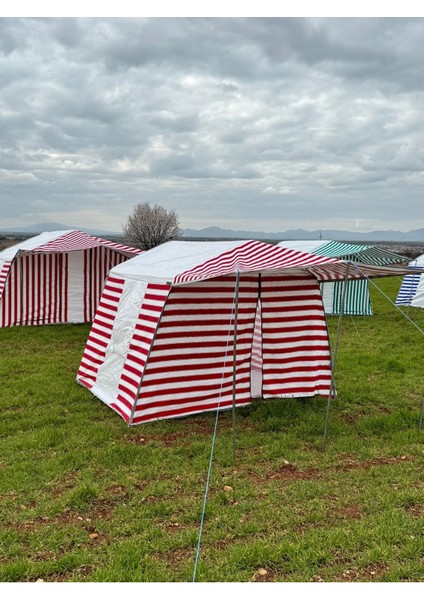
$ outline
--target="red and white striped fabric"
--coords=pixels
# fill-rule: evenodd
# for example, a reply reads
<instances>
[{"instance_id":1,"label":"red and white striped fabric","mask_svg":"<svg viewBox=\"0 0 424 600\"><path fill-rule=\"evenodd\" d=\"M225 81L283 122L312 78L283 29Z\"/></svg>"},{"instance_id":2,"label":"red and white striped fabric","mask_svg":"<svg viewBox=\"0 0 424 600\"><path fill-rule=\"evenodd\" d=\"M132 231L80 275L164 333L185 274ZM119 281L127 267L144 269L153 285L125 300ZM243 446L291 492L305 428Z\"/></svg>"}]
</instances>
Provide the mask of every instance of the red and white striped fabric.
<instances>
[{"instance_id":1,"label":"red and white striped fabric","mask_svg":"<svg viewBox=\"0 0 424 600\"><path fill-rule=\"evenodd\" d=\"M27 255L19 255L13 262L11 266L1 300L0 325L4 327L16 325L40 325L66 322L68 318L68 297L67 254L57 254L41 255L29 254Z\"/></svg>"},{"instance_id":2,"label":"red and white striped fabric","mask_svg":"<svg viewBox=\"0 0 424 600\"><path fill-rule=\"evenodd\" d=\"M98 371L101 366L104 362L109 343L112 336L112 331L119 303L123 291L125 280L115 277L109 277L105 285L88 338L78 372L78 379L81 384L90 389L95 385Z\"/></svg>"},{"instance_id":3,"label":"red and white striped fabric","mask_svg":"<svg viewBox=\"0 0 424 600\"><path fill-rule=\"evenodd\" d=\"M188 415L218 408L229 408L232 404L234 315L235 277L227 276L209 281L173 288L167 300L144 373L133 420L134 424L165 418ZM257 300L257 277L241 276L239 287L236 356L237 407L251 403L250 382L250 367L254 324Z\"/></svg>"},{"instance_id":4,"label":"red and white striped fabric","mask_svg":"<svg viewBox=\"0 0 424 600\"><path fill-rule=\"evenodd\" d=\"M329 263L335 263L335 259L305 253L257 241L248 241L238 246L220 254L174 277L174 284L180 284L208 279L235 272L258 271L277 269L284 269Z\"/></svg>"},{"instance_id":5,"label":"red and white striped fabric","mask_svg":"<svg viewBox=\"0 0 424 600\"><path fill-rule=\"evenodd\" d=\"M47 232L0 252L0 326L27 325L39 325L72 322L91 322L94 316L108 272L122 262L141 253L139 250L97 238L79 231Z\"/></svg>"},{"instance_id":6,"label":"red and white striped fabric","mask_svg":"<svg viewBox=\"0 0 424 600\"><path fill-rule=\"evenodd\" d=\"M122 368L116 400L110 404L127 422L131 421L135 407L138 391L144 378L145 369L163 311L170 289L169 285L149 283L146 289L141 308L128 349L125 361Z\"/></svg>"},{"instance_id":7,"label":"red and white striped fabric","mask_svg":"<svg viewBox=\"0 0 424 600\"><path fill-rule=\"evenodd\" d=\"M142 250L138 249L99 238L77 230L66 232L59 236L33 249L34 252L69 252L78 250L91 249L106 246L129 257L132 257L142 253Z\"/></svg>"},{"instance_id":8,"label":"red and white striped fabric","mask_svg":"<svg viewBox=\"0 0 424 600\"><path fill-rule=\"evenodd\" d=\"M285 397L297 397L329 394L331 377L331 361L329 339L319 285L316 279L307 275L294 277L289 275L276 277L271 275L262 277L261 295L262 313L262 357L263 369L262 398Z\"/></svg>"},{"instance_id":9,"label":"red and white striped fabric","mask_svg":"<svg viewBox=\"0 0 424 600\"><path fill-rule=\"evenodd\" d=\"M108 322L108 341L103 337L102 356L84 353L84 372L91 371L91 379L81 371L77 379L131 424L135 424L231 407L233 402L233 385L235 380L236 406L245 406L260 394L263 398L312 396L329 393L331 378L330 347L319 284L322 278L363 277L362 267L347 272L348 263L332 258L314 256L259 242L171 242L115 267L109 276L119 278L122 291L117 293L114 304L116 309ZM373 270L374 277L387 275L387 266ZM235 310L237 314L236 344L234 349ZM239 282L237 309L236 298L237 278ZM94 345L90 337L88 346Z\"/></svg>"},{"instance_id":10,"label":"red and white striped fabric","mask_svg":"<svg viewBox=\"0 0 424 600\"><path fill-rule=\"evenodd\" d=\"M11 261L1 261L0 264L0 301L2 296L6 283L6 282L12 263Z\"/></svg>"}]
</instances>

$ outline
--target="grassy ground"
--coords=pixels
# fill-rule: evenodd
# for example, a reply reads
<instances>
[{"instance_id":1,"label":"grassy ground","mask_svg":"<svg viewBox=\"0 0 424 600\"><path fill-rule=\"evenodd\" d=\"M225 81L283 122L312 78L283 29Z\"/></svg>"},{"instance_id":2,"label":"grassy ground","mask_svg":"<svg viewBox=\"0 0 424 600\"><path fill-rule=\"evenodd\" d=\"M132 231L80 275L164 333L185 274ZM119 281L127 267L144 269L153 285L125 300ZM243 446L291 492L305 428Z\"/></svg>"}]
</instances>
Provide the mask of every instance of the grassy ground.
<instances>
[{"instance_id":1,"label":"grassy ground","mask_svg":"<svg viewBox=\"0 0 424 600\"><path fill-rule=\"evenodd\" d=\"M423 392L423 336L380 295L373 292L376 316L344 319L336 370L338 396L331 409L327 450L320 452L326 399L260 401L237 412L237 459L232 459L231 415L225 412L220 417L197 575L197 581L424 581L424 496L423 492L424 430L417 429ZM128 428L115 413L74 382L88 330L88 325L0 329L0 581L191 581L214 423L213 413ZM394 300L400 280L383 280L376 282ZM408 314L424 329L424 315L421 309L408 309ZM338 319L328 319L333 341Z\"/></svg>"}]
</instances>

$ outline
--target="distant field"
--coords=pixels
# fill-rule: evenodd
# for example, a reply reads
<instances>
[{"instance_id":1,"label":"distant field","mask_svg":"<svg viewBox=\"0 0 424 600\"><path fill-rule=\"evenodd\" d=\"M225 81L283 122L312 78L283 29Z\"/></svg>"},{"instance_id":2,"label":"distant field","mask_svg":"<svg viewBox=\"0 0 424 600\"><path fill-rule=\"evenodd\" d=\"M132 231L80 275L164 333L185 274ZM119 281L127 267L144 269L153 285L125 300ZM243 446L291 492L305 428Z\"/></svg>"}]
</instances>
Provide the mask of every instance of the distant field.
<instances>
[{"instance_id":1,"label":"distant field","mask_svg":"<svg viewBox=\"0 0 424 600\"><path fill-rule=\"evenodd\" d=\"M237 457L233 465L230 412L220 416L196 580L213 582L424 581L424 430L418 428L424 385L424 336L372 287L375 317L344 318L336 371L338 395L331 408L327 449L321 452L326 399L258 401L237 413ZM214 413L129 428L115 413L74 382L89 326L63 326L0 329L0 581L191 581L214 424ZM393 300L397 295L399 279L376 281ZM424 330L424 311L408 308L407 314ZM338 318L327 319L333 342Z\"/></svg>"},{"instance_id":2,"label":"distant field","mask_svg":"<svg viewBox=\"0 0 424 600\"><path fill-rule=\"evenodd\" d=\"M373 241L365 242L357 242L350 242L353 243L368 245L375 245L394 252L411 259L415 258L424 253L424 242L392 242L394 241L378 242ZM0 234L0 251L19 242L33 236L31 235L23 236L18 234L10 235L6 237ZM228 238L184 238L185 241L222 241ZM264 239L260 241L277 244L277 240ZM123 242L123 238L115 237L113 239L109 237L112 241ZM343 240L345 241L349 243L349 240Z\"/></svg>"}]
</instances>

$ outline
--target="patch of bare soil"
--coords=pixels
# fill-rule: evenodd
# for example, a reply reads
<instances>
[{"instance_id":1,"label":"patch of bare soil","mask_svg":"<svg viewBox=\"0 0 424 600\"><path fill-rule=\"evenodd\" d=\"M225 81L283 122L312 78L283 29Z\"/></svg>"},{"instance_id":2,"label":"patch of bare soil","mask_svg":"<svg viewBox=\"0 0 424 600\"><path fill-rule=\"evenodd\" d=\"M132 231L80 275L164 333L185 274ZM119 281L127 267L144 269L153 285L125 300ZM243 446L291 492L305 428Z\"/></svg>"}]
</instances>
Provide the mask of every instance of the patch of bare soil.
<instances>
[{"instance_id":1,"label":"patch of bare soil","mask_svg":"<svg viewBox=\"0 0 424 600\"><path fill-rule=\"evenodd\" d=\"M193 435L198 436L202 435L207 436L212 436L214 429L214 424L203 419L198 419L192 418L187 429L183 428L178 431L160 434L146 435L140 434L132 435L127 439L131 443L141 445L148 444L152 442L156 442L161 444L166 447L179 445L187 446L190 442L189 437ZM232 422L228 420L222 420L217 424L220 431L232 430ZM249 423L239 419L237 423L237 428L242 430L253 429Z\"/></svg>"},{"instance_id":2,"label":"patch of bare soil","mask_svg":"<svg viewBox=\"0 0 424 600\"><path fill-rule=\"evenodd\" d=\"M361 569L357 567L352 567L343 571L341 578L342 581L347 582L367 582L381 580L388 569L387 566L380 563L375 563Z\"/></svg>"},{"instance_id":3,"label":"patch of bare soil","mask_svg":"<svg viewBox=\"0 0 424 600\"><path fill-rule=\"evenodd\" d=\"M194 553L193 549L181 548L176 548L166 552L156 552L151 555L154 560L159 560L164 562L171 567L174 567L179 564L183 563L187 561L194 561Z\"/></svg>"},{"instance_id":4,"label":"patch of bare soil","mask_svg":"<svg viewBox=\"0 0 424 600\"><path fill-rule=\"evenodd\" d=\"M126 498L128 494L122 486L118 486L111 488L116 494L114 498L100 498L92 501L87 509L83 514L77 511L67 508L61 513L51 516L43 515L39 515L30 520L25 521L21 523L7 524L4 526L25 531L35 531L45 526L52 525L80 525L85 527L89 533L96 533L93 523L98 520L106 520L110 518L117 504Z\"/></svg>"},{"instance_id":5,"label":"patch of bare soil","mask_svg":"<svg viewBox=\"0 0 424 600\"><path fill-rule=\"evenodd\" d=\"M344 464L341 464L334 467L335 471L347 471L355 469L363 469L367 470L377 466L400 463L406 461L413 461L414 459L412 456L404 455L403 456L393 457L377 457L361 463L352 459L348 458Z\"/></svg>"},{"instance_id":6,"label":"patch of bare soil","mask_svg":"<svg viewBox=\"0 0 424 600\"><path fill-rule=\"evenodd\" d=\"M362 519L363 515L359 506L354 504L349 504L333 509L327 512L329 517L335 517L339 519L351 519L355 520Z\"/></svg>"},{"instance_id":7,"label":"patch of bare soil","mask_svg":"<svg viewBox=\"0 0 424 600\"><path fill-rule=\"evenodd\" d=\"M277 480L291 481L296 480L307 480L320 477L319 469L313 468L301 469L291 463L283 464L283 465L276 470L260 472L256 471L248 471L247 474L249 478L259 484L262 484L268 481Z\"/></svg>"},{"instance_id":8,"label":"patch of bare soil","mask_svg":"<svg viewBox=\"0 0 424 600\"><path fill-rule=\"evenodd\" d=\"M424 516L424 505L422 504L417 504L419 505L409 506L404 509L414 517L419 518L420 518Z\"/></svg>"},{"instance_id":9,"label":"patch of bare soil","mask_svg":"<svg viewBox=\"0 0 424 600\"><path fill-rule=\"evenodd\" d=\"M49 492L51 496L55 498L60 497L64 493L75 487L75 483L78 475L77 471L71 471L66 474L63 480L56 486L52 488Z\"/></svg>"}]
</instances>

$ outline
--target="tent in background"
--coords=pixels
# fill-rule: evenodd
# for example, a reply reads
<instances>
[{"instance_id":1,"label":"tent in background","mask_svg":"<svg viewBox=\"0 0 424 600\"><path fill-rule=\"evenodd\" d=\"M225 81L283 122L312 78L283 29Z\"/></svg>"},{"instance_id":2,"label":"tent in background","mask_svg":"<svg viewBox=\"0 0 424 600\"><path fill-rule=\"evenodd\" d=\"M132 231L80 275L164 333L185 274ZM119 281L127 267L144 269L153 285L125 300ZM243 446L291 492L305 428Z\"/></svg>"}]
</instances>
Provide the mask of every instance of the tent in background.
<instances>
[{"instance_id":1,"label":"tent in background","mask_svg":"<svg viewBox=\"0 0 424 600\"><path fill-rule=\"evenodd\" d=\"M410 259L379 247L371 245L362 245L326 240L291 240L278 243L283 247L290 248L323 256L332 257L364 264L380 266L398 264L406 264ZM370 297L368 280L364 279L350 283L348 293L345 300L344 313L350 315L372 315L373 311ZM344 284L342 280L337 282L321 283L321 291L323 298L325 314L340 314Z\"/></svg>"},{"instance_id":2,"label":"tent in background","mask_svg":"<svg viewBox=\"0 0 424 600\"><path fill-rule=\"evenodd\" d=\"M412 306L417 307L424 307L424 276L420 273L414 273L414 270L424 268L424 253L412 261L408 265L412 272L404 277L395 303L398 305Z\"/></svg>"},{"instance_id":3,"label":"tent in background","mask_svg":"<svg viewBox=\"0 0 424 600\"><path fill-rule=\"evenodd\" d=\"M114 268L110 271L86 345L76 380L114 410L130 425L162 419L249 404L253 398L308 397L318 394L329 395L332 381L330 347L319 282L337 280L404 274L408 269L363 265L358 269L338 259L309 254L261 242L248 240L227 242L168 242Z\"/></svg>"},{"instance_id":4,"label":"tent in background","mask_svg":"<svg viewBox=\"0 0 424 600\"><path fill-rule=\"evenodd\" d=\"M93 319L108 271L118 264L140 253L140 250L95 237L76 230L46 232L19 243L0 252L0 326L27 325L36 325L71 322L89 322Z\"/></svg>"}]
</instances>

